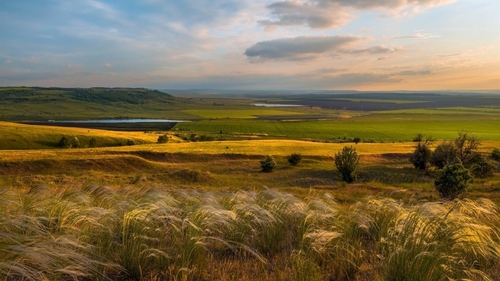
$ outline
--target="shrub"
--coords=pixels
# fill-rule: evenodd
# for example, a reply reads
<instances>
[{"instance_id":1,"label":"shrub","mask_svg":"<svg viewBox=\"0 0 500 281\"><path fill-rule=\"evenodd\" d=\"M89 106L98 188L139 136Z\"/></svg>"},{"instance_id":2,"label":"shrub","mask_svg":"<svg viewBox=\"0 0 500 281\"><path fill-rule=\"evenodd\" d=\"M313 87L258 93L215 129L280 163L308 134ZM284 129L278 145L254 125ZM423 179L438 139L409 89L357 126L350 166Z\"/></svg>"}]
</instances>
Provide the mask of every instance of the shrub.
<instances>
[{"instance_id":1,"label":"shrub","mask_svg":"<svg viewBox=\"0 0 500 281\"><path fill-rule=\"evenodd\" d=\"M95 138L91 138L89 141L89 147L90 147L92 148L97 146L97 140Z\"/></svg>"},{"instance_id":2,"label":"shrub","mask_svg":"<svg viewBox=\"0 0 500 281\"><path fill-rule=\"evenodd\" d=\"M356 171L359 161L359 156L358 156L355 148L345 146L342 151L338 152L335 156L335 165L339 174L344 182L350 183L356 180Z\"/></svg>"},{"instance_id":3,"label":"shrub","mask_svg":"<svg viewBox=\"0 0 500 281\"><path fill-rule=\"evenodd\" d=\"M425 170L430 160L431 155L430 144L432 143L432 139L433 138L429 137L424 140L424 136L422 134L418 134L412 141L417 142L417 146L412 154L409 159L409 161L413 164L416 169Z\"/></svg>"},{"instance_id":4,"label":"shrub","mask_svg":"<svg viewBox=\"0 0 500 281\"><path fill-rule=\"evenodd\" d=\"M357 137L355 137L354 139L353 137L353 141L355 144L359 144L357 143L361 142L361 138Z\"/></svg>"},{"instance_id":5,"label":"shrub","mask_svg":"<svg viewBox=\"0 0 500 281\"><path fill-rule=\"evenodd\" d=\"M302 158L301 154L295 153L293 153L287 157L288 162L292 165L295 166L299 164L302 159Z\"/></svg>"},{"instance_id":6,"label":"shrub","mask_svg":"<svg viewBox=\"0 0 500 281\"><path fill-rule=\"evenodd\" d=\"M455 162L457 157L458 152L453 142L444 142L440 144L439 144L431 155L430 159L430 163L434 166L439 169L443 169L446 166Z\"/></svg>"},{"instance_id":7,"label":"shrub","mask_svg":"<svg viewBox=\"0 0 500 281\"><path fill-rule=\"evenodd\" d=\"M72 139L65 136L64 136L59 140L58 145L59 147L64 148L76 148L80 147L80 142L78 138L76 137L75 137Z\"/></svg>"},{"instance_id":8,"label":"shrub","mask_svg":"<svg viewBox=\"0 0 500 281\"><path fill-rule=\"evenodd\" d=\"M71 144L69 140L66 136L64 136L59 140L58 145L59 147L64 148L71 148Z\"/></svg>"},{"instance_id":9,"label":"shrub","mask_svg":"<svg viewBox=\"0 0 500 281\"><path fill-rule=\"evenodd\" d=\"M439 173L434 183L435 187L441 198L453 199L460 195L466 191L469 185L473 183L473 177L468 169L465 168L462 163L458 163L449 165L443 168Z\"/></svg>"},{"instance_id":10,"label":"shrub","mask_svg":"<svg viewBox=\"0 0 500 281\"><path fill-rule=\"evenodd\" d=\"M276 164L276 163L273 157L269 155L264 158L266 159L260 161L261 167L262 172L270 172L275 168Z\"/></svg>"},{"instance_id":11,"label":"shrub","mask_svg":"<svg viewBox=\"0 0 500 281\"><path fill-rule=\"evenodd\" d=\"M166 134L162 134L164 135L160 135L158 138L157 143L167 143L168 141L168 135Z\"/></svg>"},{"instance_id":12,"label":"shrub","mask_svg":"<svg viewBox=\"0 0 500 281\"><path fill-rule=\"evenodd\" d=\"M135 145L135 141L131 139L127 139L126 144L126 145L130 146Z\"/></svg>"},{"instance_id":13,"label":"shrub","mask_svg":"<svg viewBox=\"0 0 500 281\"><path fill-rule=\"evenodd\" d=\"M480 154L475 154L471 160L470 159L471 165L471 169L470 167L471 172L474 177L483 178L485 178L490 177L494 175L494 171L497 167L497 163Z\"/></svg>"},{"instance_id":14,"label":"shrub","mask_svg":"<svg viewBox=\"0 0 500 281\"><path fill-rule=\"evenodd\" d=\"M496 161L500 161L500 150L498 148L494 148L496 149L493 149L491 156L492 159Z\"/></svg>"}]
</instances>

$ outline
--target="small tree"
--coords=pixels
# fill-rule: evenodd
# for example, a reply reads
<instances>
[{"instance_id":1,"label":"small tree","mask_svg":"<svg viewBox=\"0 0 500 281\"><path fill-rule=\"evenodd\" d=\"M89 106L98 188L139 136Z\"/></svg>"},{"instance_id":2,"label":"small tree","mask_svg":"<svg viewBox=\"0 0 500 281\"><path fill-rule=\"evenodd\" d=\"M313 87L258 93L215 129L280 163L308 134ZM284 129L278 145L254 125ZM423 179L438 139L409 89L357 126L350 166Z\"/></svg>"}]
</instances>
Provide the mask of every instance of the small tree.
<instances>
[{"instance_id":1,"label":"small tree","mask_svg":"<svg viewBox=\"0 0 500 281\"><path fill-rule=\"evenodd\" d=\"M425 139L424 140L424 135L420 134L417 134L413 141L418 143L414 151L410 157L409 160L414 166L417 169L424 170L426 169L430 159L431 155L431 153L430 146L433 140L430 136Z\"/></svg>"},{"instance_id":2,"label":"small tree","mask_svg":"<svg viewBox=\"0 0 500 281\"><path fill-rule=\"evenodd\" d=\"M469 186L474 182L473 178L469 170L464 167L462 163L458 163L452 164L445 167L439 173L434 183L435 187L441 198L444 198L452 200L466 191Z\"/></svg>"},{"instance_id":3,"label":"small tree","mask_svg":"<svg viewBox=\"0 0 500 281\"><path fill-rule=\"evenodd\" d=\"M457 155L463 164L463 165L468 166L481 143L477 137L467 132L463 131L459 132L457 137L454 141L455 146L457 150Z\"/></svg>"},{"instance_id":4,"label":"small tree","mask_svg":"<svg viewBox=\"0 0 500 281\"><path fill-rule=\"evenodd\" d=\"M261 167L262 172L272 172L276 165L276 163L273 157L269 155L264 158L266 159L260 161Z\"/></svg>"},{"instance_id":5,"label":"small tree","mask_svg":"<svg viewBox=\"0 0 500 281\"><path fill-rule=\"evenodd\" d=\"M302 158L301 154L295 153L293 153L287 157L288 162L292 165L295 166L299 164L302 159Z\"/></svg>"},{"instance_id":6,"label":"small tree","mask_svg":"<svg viewBox=\"0 0 500 281\"><path fill-rule=\"evenodd\" d=\"M162 144L162 143L166 143L168 142L168 138L167 134L162 134L164 135L160 135L158 138L157 143Z\"/></svg>"},{"instance_id":7,"label":"small tree","mask_svg":"<svg viewBox=\"0 0 500 281\"><path fill-rule=\"evenodd\" d=\"M356 177L356 170L358 166L359 160L359 156L358 156L355 148L345 146L342 151L335 154L335 165L338 172L342 178L343 181L349 183L355 181Z\"/></svg>"},{"instance_id":8,"label":"small tree","mask_svg":"<svg viewBox=\"0 0 500 281\"><path fill-rule=\"evenodd\" d=\"M353 141L355 144L359 144L357 143L361 142L361 138L357 137L355 137L354 139L353 137Z\"/></svg>"},{"instance_id":9,"label":"small tree","mask_svg":"<svg viewBox=\"0 0 500 281\"><path fill-rule=\"evenodd\" d=\"M455 162L457 158L457 154L458 152L453 142L444 142L440 144L436 147L436 148L432 153L430 159L430 163L434 166L439 169L443 169L446 166Z\"/></svg>"}]
</instances>

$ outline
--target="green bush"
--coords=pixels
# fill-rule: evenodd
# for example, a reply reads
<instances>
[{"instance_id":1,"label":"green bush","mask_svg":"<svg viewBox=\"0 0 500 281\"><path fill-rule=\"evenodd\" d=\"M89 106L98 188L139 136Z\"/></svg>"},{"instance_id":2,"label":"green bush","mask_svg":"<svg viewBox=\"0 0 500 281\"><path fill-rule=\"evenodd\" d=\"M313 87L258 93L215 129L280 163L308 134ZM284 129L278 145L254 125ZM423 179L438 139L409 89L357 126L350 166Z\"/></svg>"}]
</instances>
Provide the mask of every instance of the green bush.
<instances>
[{"instance_id":1,"label":"green bush","mask_svg":"<svg viewBox=\"0 0 500 281\"><path fill-rule=\"evenodd\" d=\"M95 138L91 138L89 141L89 147L92 148L97 146L97 140Z\"/></svg>"},{"instance_id":2,"label":"green bush","mask_svg":"<svg viewBox=\"0 0 500 281\"><path fill-rule=\"evenodd\" d=\"M158 138L157 143L161 144L163 143L167 143L168 141L168 135L166 134L162 134L164 135L160 135Z\"/></svg>"},{"instance_id":3,"label":"green bush","mask_svg":"<svg viewBox=\"0 0 500 281\"><path fill-rule=\"evenodd\" d=\"M78 138L77 137L71 138L64 136L59 140L58 145L59 147L64 148L76 148L80 147L80 142Z\"/></svg>"},{"instance_id":4,"label":"green bush","mask_svg":"<svg viewBox=\"0 0 500 281\"><path fill-rule=\"evenodd\" d=\"M131 139L127 139L126 144L126 145L130 146L135 145L135 141Z\"/></svg>"},{"instance_id":5,"label":"green bush","mask_svg":"<svg viewBox=\"0 0 500 281\"><path fill-rule=\"evenodd\" d=\"M276 165L276 163L273 157L269 155L264 158L266 159L260 161L261 167L262 172L272 172Z\"/></svg>"},{"instance_id":6,"label":"green bush","mask_svg":"<svg viewBox=\"0 0 500 281\"><path fill-rule=\"evenodd\" d=\"M440 144L436 147L436 148L432 153L430 159L430 163L434 166L439 169L443 169L444 167L453 163L456 161L458 152L456 147L455 147L454 143L450 142L444 142Z\"/></svg>"},{"instance_id":7,"label":"green bush","mask_svg":"<svg viewBox=\"0 0 500 281\"><path fill-rule=\"evenodd\" d=\"M500 150L498 148L494 148L496 149L493 149L491 156L492 159L496 161L500 161Z\"/></svg>"},{"instance_id":8,"label":"green bush","mask_svg":"<svg viewBox=\"0 0 500 281\"><path fill-rule=\"evenodd\" d=\"M470 170L466 169L461 162L449 165L445 167L439 172L437 177L434 183L435 187L441 198L453 199L465 192L470 185L474 182L473 176L471 175Z\"/></svg>"},{"instance_id":9,"label":"green bush","mask_svg":"<svg viewBox=\"0 0 500 281\"><path fill-rule=\"evenodd\" d=\"M471 163L471 169L470 167L471 172L474 177L483 178L491 177L494 175L494 171L497 167L498 164L495 162L480 154L475 154L470 161Z\"/></svg>"},{"instance_id":10,"label":"green bush","mask_svg":"<svg viewBox=\"0 0 500 281\"><path fill-rule=\"evenodd\" d=\"M335 165L339 174L344 182L350 183L356 180L356 170L358 166L359 160L359 156L358 156L355 148L345 146L342 151L338 152L335 156Z\"/></svg>"},{"instance_id":11,"label":"green bush","mask_svg":"<svg viewBox=\"0 0 500 281\"><path fill-rule=\"evenodd\" d=\"M59 147L64 148L71 148L71 144L69 140L66 136L64 136L59 140L58 145Z\"/></svg>"},{"instance_id":12,"label":"green bush","mask_svg":"<svg viewBox=\"0 0 500 281\"><path fill-rule=\"evenodd\" d=\"M432 152L431 152L430 148L429 148L432 142L432 137L427 137L424 141L424 135L420 134L416 134L418 135L413 139L413 141L418 143L414 151L410 157L409 160L414 166L417 169L424 170L426 169L431 157Z\"/></svg>"},{"instance_id":13,"label":"green bush","mask_svg":"<svg viewBox=\"0 0 500 281\"><path fill-rule=\"evenodd\" d=\"M301 154L295 153L293 153L287 157L288 162L292 165L295 166L299 164L301 162L302 158Z\"/></svg>"}]
</instances>

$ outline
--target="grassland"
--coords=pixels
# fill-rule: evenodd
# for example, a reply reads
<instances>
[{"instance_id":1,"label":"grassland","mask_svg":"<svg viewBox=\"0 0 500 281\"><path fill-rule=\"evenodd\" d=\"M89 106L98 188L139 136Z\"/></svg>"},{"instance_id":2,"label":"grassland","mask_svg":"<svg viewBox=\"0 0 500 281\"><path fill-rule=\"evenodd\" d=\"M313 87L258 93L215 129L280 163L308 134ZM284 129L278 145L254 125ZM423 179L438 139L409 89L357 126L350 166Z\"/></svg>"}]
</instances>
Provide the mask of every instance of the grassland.
<instances>
[{"instance_id":1,"label":"grassland","mask_svg":"<svg viewBox=\"0 0 500 281\"><path fill-rule=\"evenodd\" d=\"M480 138L486 140L500 140L500 115L486 117L479 115L430 115L408 114L374 114L348 118L340 118L336 120L297 121L280 121L260 120L256 123L249 120L234 120L226 119L178 124L176 128L180 130L188 130L196 133L217 135L221 130L225 135L238 134L244 134L251 135L264 134L271 138L282 138L339 141L358 137L366 141L388 142L399 141L409 141L417 134L423 132L437 139L451 139L455 137L457 132L462 130L473 132Z\"/></svg>"},{"instance_id":2,"label":"grassland","mask_svg":"<svg viewBox=\"0 0 500 281\"><path fill-rule=\"evenodd\" d=\"M433 186L435 170L416 171L407 160L415 145L411 140L419 132L439 140L453 138L464 129L482 140L479 151L485 155L500 147L500 116L492 103L497 97L476 97L469 99L458 96L445 107L446 96L425 94L407 95L383 94L329 95L253 96L196 95L176 97L145 89L92 89L26 88L0 89L0 108L4 119L11 121L104 118L186 118L194 122L177 124L171 131L108 131L89 128L69 128L0 122L0 280L375 280L500 280L500 238L500 173L485 179L478 179L462 199L441 202ZM361 158L356 184L346 185L335 172L332 157L346 145L355 147ZM278 165L272 173L261 173L259 161L267 155L274 155ZM282 109L252 107L253 102L303 104L307 106ZM56 147L62 136L78 137L81 148L63 149ZM292 153L300 153L304 160L297 166L288 165L286 157ZM196 142L188 140L201 135L212 137L214 141ZM157 144L158 135L169 135L168 143ZM97 147L88 147L92 138L97 141ZM361 138L361 143L353 144L352 138ZM463 106L467 101L474 106Z\"/></svg>"}]
</instances>

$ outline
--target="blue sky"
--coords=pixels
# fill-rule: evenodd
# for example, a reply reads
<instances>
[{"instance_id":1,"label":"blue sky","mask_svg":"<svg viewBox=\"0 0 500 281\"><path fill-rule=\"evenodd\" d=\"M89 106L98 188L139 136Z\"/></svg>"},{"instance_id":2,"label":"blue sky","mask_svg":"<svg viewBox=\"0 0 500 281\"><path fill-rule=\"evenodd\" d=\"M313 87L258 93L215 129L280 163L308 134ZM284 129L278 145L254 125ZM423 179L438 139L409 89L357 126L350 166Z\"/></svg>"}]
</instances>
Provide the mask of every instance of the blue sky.
<instances>
[{"instance_id":1,"label":"blue sky","mask_svg":"<svg viewBox=\"0 0 500 281\"><path fill-rule=\"evenodd\" d=\"M500 2L495 0L306 0L299 1L201 0L168 1L152 0L121 1L89 0L9 0L0 2L0 86L52 86L75 87L110 86L136 86L165 89L346 89L369 90L473 90L500 89L500 16Z\"/></svg>"}]
</instances>

